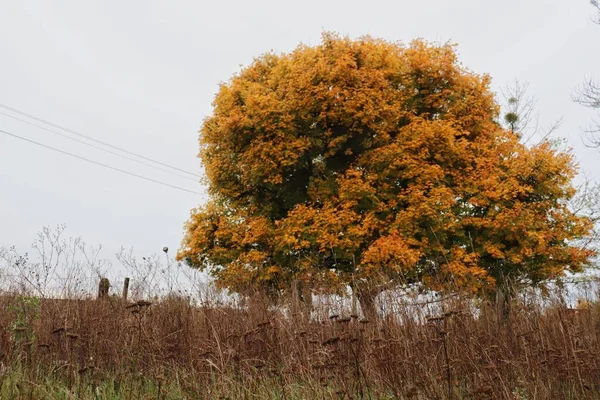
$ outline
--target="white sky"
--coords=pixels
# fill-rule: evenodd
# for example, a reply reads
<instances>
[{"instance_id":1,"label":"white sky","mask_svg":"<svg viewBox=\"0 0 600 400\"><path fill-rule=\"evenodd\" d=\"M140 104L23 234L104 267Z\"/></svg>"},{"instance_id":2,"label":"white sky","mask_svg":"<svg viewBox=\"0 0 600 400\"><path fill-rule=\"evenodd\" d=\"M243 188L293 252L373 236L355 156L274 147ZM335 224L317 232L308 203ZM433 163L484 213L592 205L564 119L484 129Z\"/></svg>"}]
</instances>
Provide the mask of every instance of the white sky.
<instances>
[{"instance_id":1,"label":"white sky","mask_svg":"<svg viewBox=\"0 0 600 400\"><path fill-rule=\"evenodd\" d=\"M564 117L564 122L557 134L567 138L584 170L596 177L600 172L600 152L583 147L580 131L588 124L593 113L571 102L570 95L584 77L600 76L600 26L592 24L593 9L586 0L511 0L491 2L478 0L382 1L224 1L220 2L127 0L123 1L2 1L0 5L0 102L106 142L197 173L201 171L198 158L198 131L204 117L211 112L211 102L219 84L265 51L287 52L302 43L317 44L324 29L355 37L367 34L389 40L407 41L419 37L435 41L456 42L463 64L475 72L491 74L495 91L517 79L530 83L529 93L537 97L542 124ZM181 241L182 229L191 209L206 198L144 181L77 160L0 134L0 245L15 245L25 251L43 225L67 224L69 236L83 236L88 243L103 244L106 254L115 253L121 245L134 247L139 255L157 253L165 245L175 250ZM200 192L201 185L88 148L0 115L0 129L111 165Z\"/></svg>"}]
</instances>

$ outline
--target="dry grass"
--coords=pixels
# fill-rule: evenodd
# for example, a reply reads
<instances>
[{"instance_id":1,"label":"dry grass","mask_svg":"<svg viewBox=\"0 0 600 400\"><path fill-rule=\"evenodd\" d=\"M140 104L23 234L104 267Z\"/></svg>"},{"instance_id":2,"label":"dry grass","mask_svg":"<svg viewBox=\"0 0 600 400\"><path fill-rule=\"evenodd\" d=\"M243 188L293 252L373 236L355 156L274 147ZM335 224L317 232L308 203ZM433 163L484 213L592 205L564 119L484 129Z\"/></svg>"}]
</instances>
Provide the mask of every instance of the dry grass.
<instances>
[{"instance_id":1,"label":"dry grass","mask_svg":"<svg viewBox=\"0 0 600 400\"><path fill-rule=\"evenodd\" d=\"M364 321L343 311L336 317L316 316L310 320L278 311L248 310L238 305L211 303L194 307L181 298L168 298L149 304L126 303L115 297L104 300L46 300L14 295L0 298L0 398L194 398L300 398L497 399L577 399L600 398L600 306L593 303L575 311L557 302L544 308L534 303L515 302L509 319L500 318L495 308L485 302L477 304L475 313L472 299L453 297L445 302L436 315L429 315L431 308L396 305L393 312L378 321Z\"/></svg>"}]
</instances>

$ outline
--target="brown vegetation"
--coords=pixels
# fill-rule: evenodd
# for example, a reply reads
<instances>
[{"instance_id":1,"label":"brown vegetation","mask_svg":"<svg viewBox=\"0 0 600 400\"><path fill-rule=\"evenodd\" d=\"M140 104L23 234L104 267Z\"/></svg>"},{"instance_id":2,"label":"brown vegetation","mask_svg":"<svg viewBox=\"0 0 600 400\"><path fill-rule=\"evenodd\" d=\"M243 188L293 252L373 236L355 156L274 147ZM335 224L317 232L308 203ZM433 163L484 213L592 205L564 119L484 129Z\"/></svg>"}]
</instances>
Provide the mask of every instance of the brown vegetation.
<instances>
[{"instance_id":1,"label":"brown vegetation","mask_svg":"<svg viewBox=\"0 0 600 400\"><path fill-rule=\"evenodd\" d=\"M179 297L153 302L126 303L115 297L99 300L40 300L16 295L0 298L0 360L3 366L22 369L31 382L29 397L24 394L24 382L15 393L24 398L43 398L36 386L49 377L57 380L77 399L109 382L114 398L141 398L133 382L151 382L155 398L167 398L167 385L177 384L180 398L244 398L261 393L267 398L360 398L441 399L446 398L507 399L593 398L600 388L600 307L587 303L574 310L558 302L542 308L537 302L519 301L512 305L509 319L501 318L492 305L457 296L427 304L399 304L400 297L386 300L392 311L377 321L367 321L342 309L337 315L315 314L309 319L287 314L284 307L262 311L250 311L239 305L214 303L194 306ZM0 393L7 393L7 370L0 371Z\"/></svg>"}]
</instances>

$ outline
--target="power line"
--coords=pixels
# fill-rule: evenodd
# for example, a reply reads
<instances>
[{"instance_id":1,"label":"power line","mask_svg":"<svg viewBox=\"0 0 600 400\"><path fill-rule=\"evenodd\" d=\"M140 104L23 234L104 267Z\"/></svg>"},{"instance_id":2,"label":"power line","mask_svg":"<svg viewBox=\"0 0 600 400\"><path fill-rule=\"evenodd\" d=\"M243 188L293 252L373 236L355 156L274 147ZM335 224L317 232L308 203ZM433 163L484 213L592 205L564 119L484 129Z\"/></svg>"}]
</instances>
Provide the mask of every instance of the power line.
<instances>
[{"instance_id":1,"label":"power line","mask_svg":"<svg viewBox=\"0 0 600 400\"><path fill-rule=\"evenodd\" d=\"M198 181L196 179L162 167L133 158L104 148L84 141L76 138L28 121L0 111L0 114L18 121L38 128L46 131L60 136L85 145L108 153L146 166L148 166L182 178L194 181Z\"/></svg>"},{"instance_id":2,"label":"power line","mask_svg":"<svg viewBox=\"0 0 600 400\"><path fill-rule=\"evenodd\" d=\"M59 129L97 143L128 154L172 169L196 177L201 177L201 175L175 167L170 165L133 152L97 139L91 137L78 132L53 123L20 110L8 106L0 103L0 107L18 114Z\"/></svg>"},{"instance_id":3,"label":"power line","mask_svg":"<svg viewBox=\"0 0 600 400\"><path fill-rule=\"evenodd\" d=\"M157 180L140 175L96 161L65 151L40 143L6 131L0 129L0 132L12 137L49 149L60 153L66 155L97 165L135 177L148 181L180 190L190 193L200 195L200 193L195 191L189 190L181 187Z\"/></svg>"}]
</instances>

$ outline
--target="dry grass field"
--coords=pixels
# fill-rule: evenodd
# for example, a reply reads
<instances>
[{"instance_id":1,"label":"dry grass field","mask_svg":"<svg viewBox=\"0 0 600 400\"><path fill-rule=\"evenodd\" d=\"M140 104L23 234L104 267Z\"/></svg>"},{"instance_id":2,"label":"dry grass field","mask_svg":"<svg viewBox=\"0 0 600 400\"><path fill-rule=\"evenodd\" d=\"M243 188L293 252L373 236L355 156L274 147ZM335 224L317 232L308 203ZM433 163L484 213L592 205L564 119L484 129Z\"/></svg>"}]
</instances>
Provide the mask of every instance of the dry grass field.
<instances>
[{"instance_id":1,"label":"dry grass field","mask_svg":"<svg viewBox=\"0 0 600 400\"><path fill-rule=\"evenodd\" d=\"M550 302L515 300L508 317L500 316L492 303L456 296L437 302L434 307L402 303L402 298L384 300L395 303L393 310L375 321L367 321L342 308L335 314L325 309L309 318L302 314L290 315L286 306L249 308L233 303L206 302L196 306L182 298L168 297L152 302L125 302L115 296L100 300L52 300L16 295L0 298L0 399L449 399L600 399L600 305L587 303L571 309L558 300Z\"/></svg>"}]
</instances>

